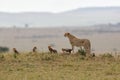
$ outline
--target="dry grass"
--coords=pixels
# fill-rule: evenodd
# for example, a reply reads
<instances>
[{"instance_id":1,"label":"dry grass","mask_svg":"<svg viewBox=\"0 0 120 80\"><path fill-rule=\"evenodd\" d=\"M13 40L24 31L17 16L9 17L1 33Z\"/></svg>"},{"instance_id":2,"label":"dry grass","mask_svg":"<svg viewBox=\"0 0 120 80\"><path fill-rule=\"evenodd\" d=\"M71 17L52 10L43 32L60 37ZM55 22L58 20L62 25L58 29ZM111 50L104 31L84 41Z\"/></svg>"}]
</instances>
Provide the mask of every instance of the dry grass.
<instances>
[{"instance_id":1,"label":"dry grass","mask_svg":"<svg viewBox=\"0 0 120 80\"><path fill-rule=\"evenodd\" d=\"M120 59L118 58L102 56L97 57L93 58L88 58L78 55L62 55L46 53L24 53L19 55L15 55L11 53L6 53L8 54L0 54L0 80L120 80Z\"/></svg>"}]
</instances>

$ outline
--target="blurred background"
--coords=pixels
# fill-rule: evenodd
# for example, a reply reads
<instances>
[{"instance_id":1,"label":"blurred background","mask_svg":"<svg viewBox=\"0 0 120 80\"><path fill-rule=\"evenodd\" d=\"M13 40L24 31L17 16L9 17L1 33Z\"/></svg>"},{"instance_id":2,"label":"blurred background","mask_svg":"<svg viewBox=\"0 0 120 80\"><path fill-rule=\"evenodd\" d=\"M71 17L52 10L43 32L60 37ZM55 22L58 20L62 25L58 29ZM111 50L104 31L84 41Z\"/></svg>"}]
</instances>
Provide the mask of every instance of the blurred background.
<instances>
[{"instance_id":1,"label":"blurred background","mask_svg":"<svg viewBox=\"0 0 120 80\"><path fill-rule=\"evenodd\" d=\"M61 48L71 48L71 46L68 39L64 37L64 32L69 32L74 35L81 39L81 38L85 38L90 39L92 46L92 52L98 53L113 52L120 52L120 1L118 0L99 0L101 1L95 0L73 0L75 1L69 0L18 0L20 1L14 0L0 0L0 47L8 47L10 51L14 47L21 51L30 51L35 46L37 46L39 51L44 52L48 51L47 46L51 44L54 48L58 49L59 52L61 52Z\"/></svg>"}]
</instances>

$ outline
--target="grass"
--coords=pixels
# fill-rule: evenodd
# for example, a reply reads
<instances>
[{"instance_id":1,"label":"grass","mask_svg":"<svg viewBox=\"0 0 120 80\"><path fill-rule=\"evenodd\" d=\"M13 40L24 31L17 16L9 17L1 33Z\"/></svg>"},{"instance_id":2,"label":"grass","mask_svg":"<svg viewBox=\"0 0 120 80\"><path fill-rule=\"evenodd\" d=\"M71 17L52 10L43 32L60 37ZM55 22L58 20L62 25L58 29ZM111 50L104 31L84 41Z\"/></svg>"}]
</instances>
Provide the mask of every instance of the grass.
<instances>
[{"instance_id":1,"label":"grass","mask_svg":"<svg viewBox=\"0 0 120 80\"><path fill-rule=\"evenodd\" d=\"M88 58L83 56L77 55L62 55L58 54L42 53L24 53L19 55L15 55L11 53L3 54L1 52L0 57L0 80L120 80L120 58L110 57L112 56L109 57L105 55L100 56L92 58Z\"/></svg>"}]
</instances>

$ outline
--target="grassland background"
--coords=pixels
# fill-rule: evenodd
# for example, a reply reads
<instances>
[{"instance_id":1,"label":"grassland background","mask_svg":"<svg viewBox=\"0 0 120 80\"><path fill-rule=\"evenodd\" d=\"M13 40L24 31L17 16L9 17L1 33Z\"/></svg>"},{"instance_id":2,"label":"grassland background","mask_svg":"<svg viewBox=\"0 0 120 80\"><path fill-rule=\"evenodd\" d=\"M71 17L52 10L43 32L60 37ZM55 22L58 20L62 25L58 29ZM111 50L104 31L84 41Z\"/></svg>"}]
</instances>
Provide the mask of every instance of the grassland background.
<instances>
[{"instance_id":1,"label":"grassland background","mask_svg":"<svg viewBox=\"0 0 120 80\"><path fill-rule=\"evenodd\" d=\"M120 80L120 57L118 56L113 57L108 55L107 56L103 55L95 57L85 57L81 56L78 54L65 55L61 54L52 54L45 52L47 53L21 53L20 55L16 55L12 53L4 53L6 54L0 53L0 80Z\"/></svg>"},{"instance_id":2,"label":"grassland background","mask_svg":"<svg viewBox=\"0 0 120 80\"><path fill-rule=\"evenodd\" d=\"M18 51L22 52L31 51L34 46L36 46L40 52L43 52L48 51L48 45L54 45L53 47L59 51L57 52L61 52L61 49L64 48L71 48L71 46L69 42L68 38L65 38L64 35L65 32L69 32L77 37L81 39L84 38L89 39L91 42L92 49L94 49L93 53L94 52L100 54L98 53L114 52L113 48L120 52L120 32L103 32L95 31L97 30L95 29L99 27L90 27L85 28L81 27L83 28L1 28L0 31L0 46L5 46L10 48L11 51L13 47L17 48ZM109 28L104 29L109 31ZM112 30L114 30L113 28Z\"/></svg>"}]
</instances>

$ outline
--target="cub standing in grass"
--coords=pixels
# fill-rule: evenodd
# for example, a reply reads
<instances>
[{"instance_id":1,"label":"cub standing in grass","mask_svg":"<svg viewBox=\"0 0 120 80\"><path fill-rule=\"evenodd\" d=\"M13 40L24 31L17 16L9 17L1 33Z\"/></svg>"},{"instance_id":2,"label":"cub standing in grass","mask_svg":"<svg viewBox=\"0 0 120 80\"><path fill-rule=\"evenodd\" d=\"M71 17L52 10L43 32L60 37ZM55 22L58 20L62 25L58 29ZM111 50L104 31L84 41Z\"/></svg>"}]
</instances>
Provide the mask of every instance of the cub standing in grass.
<instances>
[{"instance_id":1,"label":"cub standing in grass","mask_svg":"<svg viewBox=\"0 0 120 80\"><path fill-rule=\"evenodd\" d=\"M16 48L13 48L13 52L16 54L20 54L19 53Z\"/></svg>"},{"instance_id":2,"label":"cub standing in grass","mask_svg":"<svg viewBox=\"0 0 120 80\"><path fill-rule=\"evenodd\" d=\"M48 48L51 54L52 53L57 53L57 50L54 49L50 46L48 46Z\"/></svg>"},{"instance_id":3,"label":"cub standing in grass","mask_svg":"<svg viewBox=\"0 0 120 80\"><path fill-rule=\"evenodd\" d=\"M38 52L36 51L37 49L36 45L35 48L34 46L32 51L34 52Z\"/></svg>"},{"instance_id":4,"label":"cub standing in grass","mask_svg":"<svg viewBox=\"0 0 120 80\"><path fill-rule=\"evenodd\" d=\"M66 49L62 48L63 53L67 52L70 53L71 53L72 49Z\"/></svg>"}]
</instances>

